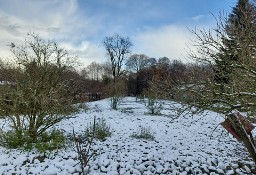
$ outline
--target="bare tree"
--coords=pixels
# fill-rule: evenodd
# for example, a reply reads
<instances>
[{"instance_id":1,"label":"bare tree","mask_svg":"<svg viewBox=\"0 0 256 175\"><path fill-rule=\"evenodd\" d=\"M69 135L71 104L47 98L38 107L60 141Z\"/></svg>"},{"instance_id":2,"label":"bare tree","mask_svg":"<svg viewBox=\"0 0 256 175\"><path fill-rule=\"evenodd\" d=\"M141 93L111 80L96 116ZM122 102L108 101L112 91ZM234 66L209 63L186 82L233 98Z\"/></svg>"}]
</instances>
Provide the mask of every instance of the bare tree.
<instances>
[{"instance_id":1,"label":"bare tree","mask_svg":"<svg viewBox=\"0 0 256 175\"><path fill-rule=\"evenodd\" d=\"M149 68L155 66L156 66L157 62L158 61L154 58L149 58L147 61L147 67Z\"/></svg>"},{"instance_id":2,"label":"bare tree","mask_svg":"<svg viewBox=\"0 0 256 175\"><path fill-rule=\"evenodd\" d=\"M256 108L255 98L254 94L255 86L254 82L256 70L255 57L256 42L255 31L256 25L254 22L254 27L251 25L252 21L247 18L240 19L240 23L242 23L246 26L243 30L237 29L233 26L233 34L236 34L236 39L230 38L227 33L226 26L228 19L221 17L215 29L211 31L199 30L201 31L191 31L197 36L197 53L191 52L190 56L194 59L212 69L212 73L203 79L192 83L198 87L198 83L201 83L201 89L204 93L197 91L199 96L203 99L208 99L208 102L203 106L206 108L212 108L212 104L218 103L217 111L223 113L228 113L234 109L254 113L254 108ZM240 9L241 13L245 13L244 9ZM234 45L230 44L232 40L235 44ZM201 102L199 106L203 107Z\"/></svg>"},{"instance_id":3,"label":"bare tree","mask_svg":"<svg viewBox=\"0 0 256 175\"><path fill-rule=\"evenodd\" d=\"M161 57L163 58L159 58L158 63L160 66L167 66L168 67L169 66L171 62L169 58L165 57Z\"/></svg>"},{"instance_id":4,"label":"bare tree","mask_svg":"<svg viewBox=\"0 0 256 175\"><path fill-rule=\"evenodd\" d=\"M79 73L82 78L84 79L88 79L89 77L89 73L87 69L88 68L83 68Z\"/></svg>"},{"instance_id":5,"label":"bare tree","mask_svg":"<svg viewBox=\"0 0 256 175\"><path fill-rule=\"evenodd\" d=\"M256 22L255 7L247 0L239 0L237 5L227 19L222 14L217 22L217 27L211 30L196 30L192 31L197 38L196 41L197 52L190 52L190 56L203 65L207 65L210 70L199 79L194 78L191 72L190 82L185 82L176 90L184 95L183 101L191 107L197 107L198 112L207 109L219 112L226 115L236 109L240 111L246 112L247 115L255 116L256 106L256 97L255 93L256 85L256 66L255 62L256 46L256 34L255 36ZM256 154L255 149L250 149L254 146L247 147L248 139L241 133L241 137L254 161L256 162ZM233 128L241 128L235 126Z\"/></svg>"},{"instance_id":6,"label":"bare tree","mask_svg":"<svg viewBox=\"0 0 256 175\"><path fill-rule=\"evenodd\" d=\"M126 63L126 65L127 69L131 71L132 72L137 73L144 68L146 68L148 64L149 57L144 54L134 54L130 56Z\"/></svg>"},{"instance_id":7,"label":"bare tree","mask_svg":"<svg viewBox=\"0 0 256 175\"><path fill-rule=\"evenodd\" d=\"M88 73L92 81L93 80L99 81L99 79L101 79L103 68L99 63L96 63L95 61L93 62L89 65L87 67Z\"/></svg>"},{"instance_id":8,"label":"bare tree","mask_svg":"<svg viewBox=\"0 0 256 175\"><path fill-rule=\"evenodd\" d=\"M103 72L103 77L106 77L111 78L112 74L112 67L110 62L106 62L102 64Z\"/></svg>"},{"instance_id":9,"label":"bare tree","mask_svg":"<svg viewBox=\"0 0 256 175\"><path fill-rule=\"evenodd\" d=\"M0 97L0 108L1 112L0 115L9 119L10 125L14 130L17 139L24 140L23 136L28 136L32 142L36 142L37 140L46 130L73 113L74 109L71 105L72 99L67 98L67 81L62 79L63 75L69 67L73 65L74 57L70 57L66 51L58 46L54 41L45 41L38 36L33 34L29 34L23 45L16 45L10 48L13 54L13 57L17 64L17 71L15 73L15 80L13 83L14 88Z\"/></svg>"},{"instance_id":10,"label":"bare tree","mask_svg":"<svg viewBox=\"0 0 256 175\"><path fill-rule=\"evenodd\" d=\"M110 59L112 68L112 73L114 80L115 83L116 79L116 78L121 76L123 72L122 73L122 68L124 60L126 57L131 51L132 44L129 38L127 36L126 38L119 35L120 34L115 34L115 35L107 37L105 37L103 41L103 45L105 48Z\"/></svg>"}]
</instances>

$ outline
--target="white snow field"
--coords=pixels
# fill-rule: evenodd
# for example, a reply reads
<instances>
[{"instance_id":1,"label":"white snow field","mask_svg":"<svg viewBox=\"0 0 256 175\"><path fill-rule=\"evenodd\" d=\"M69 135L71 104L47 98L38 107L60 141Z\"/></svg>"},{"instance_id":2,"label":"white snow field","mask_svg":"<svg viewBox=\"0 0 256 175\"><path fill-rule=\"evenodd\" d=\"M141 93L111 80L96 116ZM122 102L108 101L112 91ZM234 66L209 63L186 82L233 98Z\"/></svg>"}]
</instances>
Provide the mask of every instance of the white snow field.
<instances>
[{"instance_id":1,"label":"white snow field","mask_svg":"<svg viewBox=\"0 0 256 175\"><path fill-rule=\"evenodd\" d=\"M82 112L73 118L61 122L55 127L65 131L66 134L72 134L73 127L77 133L82 133L95 116L97 119L104 118L111 128L112 135L102 142L96 141L93 149L97 150L97 155L89 164L88 170L90 175L163 175L168 174L172 175L203 174L220 174L224 175L239 174L255 174L255 165L244 149L242 145L228 134L219 124L223 120L223 116L213 112L208 111L205 115L195 115L192 117L188 115L181 116L175 119L176 111L169 106L173 104L177 110L181 106L177 103L164 101L165 105L161 115L154 116L147 114L147 109L144 103L132 97L123 98L118 110L111 110L109 99L88 103L89 108L86 112ZM0 147L0 174L30 174L59 175L80 174L81 170L74 147L70 146L65 149L47 153L45 159L40 153L35 150L29 152L15 149L12 150ZM134 138L130 135L138 131L139 127L150 127L156 138L152 141ZM0 119L0 128L4 121Z\"/></svg>"}]
</instances>

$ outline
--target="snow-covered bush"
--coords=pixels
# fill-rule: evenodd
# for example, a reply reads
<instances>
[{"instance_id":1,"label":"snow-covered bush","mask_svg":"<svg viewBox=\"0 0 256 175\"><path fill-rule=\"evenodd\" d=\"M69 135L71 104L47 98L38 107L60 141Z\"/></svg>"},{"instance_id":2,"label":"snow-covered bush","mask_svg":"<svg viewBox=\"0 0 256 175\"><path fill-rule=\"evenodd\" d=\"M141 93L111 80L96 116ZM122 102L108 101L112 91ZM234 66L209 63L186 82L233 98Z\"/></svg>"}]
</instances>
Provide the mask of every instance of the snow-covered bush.
<instances>
[{"instance_id":1,"label":"snow-covered bush","mask_svg":"<svg viewBox=\"0 0 256 175\"><path fill-rule=\"evenodd\" d=\"M79 102L78 107L81 111L82 112L87 112L89 108L86 104L87 103L80 103Z\"/></svg>"},{"instance_id":2,"label":"snow-covered bush","mask_svg":"<svg viewBox=\"0 0 256 175\"><path fill-rule=\"evenodd\" d=\"M148 113L152 115L160 115L161 113L161 109L162 111L163 107L162 101L159 100L159 95L157 91L152 87L154 87L152 83L151 84L151 88L146 91L145 94L147 98L146 102L145 103L146 106L148 110Z\"/></svg>"},{"instance_id":3,"label":"snow-covered bush","mask_svg":"<svg viewBox=\"0 0 256 175\"><path fill-rule=\"evenodd\" d=\"M112 98L111 96L110 103L112 109L117 110L118 108L119 103L120 105L121 97L117 96L113 96Z\"/></svg>"},{"instance_id":4,"label":"snow-covered bush","mask_svg":"<svg viewBox=\"0 0 256 175\"><path fill-rule=\"evenodd\" d=\"M148 113L152 115L160 115L161 113L162 108L163 110L163 105L161 101L155 98L148 98L147 103L146 101L146 106L148 110Z\"/></svg>"},{"instance_id":5,"label":"snow-covered bush","mask_svg":"<svg viewBox=\"0 0 256 175\"><path fill-rule=\"evenodd\" d=\"M36 142L32 141L30 137L28 132L24 132L22 136L18 136L16 135L14 130L11 130L7 132L0 131L0 145L9 148L15 148L22 147L27 150L31 150L31 149L35 148L40 152L44 152L62 148L66 145L66 141L65 137L62 131L58 130L53 130L48 132L44 132L43 134L39 136Z\"/></svg>"},{"instance_id":6,"label":"snow-covered bush","mask_svg":"<svg viewBox=\"0 0 256 175\"><path fill-rule=\"evenodd\" d=\"M151 129L152 128L148 126L144 127L140 126L137 132L132 134L131 137L139 139L154 140L154 134Z\"/></svg>"},{"instance_id":7,"label":"snow-covered bush","mask_svg":"<svg viewBox=\"0 0 256 175\"><path fill-rule=\"evenodd\" d=\"M101 118L99 119L95 122L95 124L90 123L90 125L86 128L85 133L85 138L89 137L94 136L94 138L99 140L102 141L106 140L106 138L111 136L111 133L112 135L110 124L109 126L104 118Z\"/></svg>"}]
</instances>

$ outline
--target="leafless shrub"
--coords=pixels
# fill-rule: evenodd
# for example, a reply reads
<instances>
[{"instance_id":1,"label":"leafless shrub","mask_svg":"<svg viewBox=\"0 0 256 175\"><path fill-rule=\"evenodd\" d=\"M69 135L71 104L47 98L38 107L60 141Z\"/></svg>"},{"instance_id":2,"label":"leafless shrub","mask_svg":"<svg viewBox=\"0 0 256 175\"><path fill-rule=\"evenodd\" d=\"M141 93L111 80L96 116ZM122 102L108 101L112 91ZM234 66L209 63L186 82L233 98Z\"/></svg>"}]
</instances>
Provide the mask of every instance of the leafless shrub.
<instances>
[{"instance_id":1,"label":"leafless shrub","mask_svg":"<svg viewBox=\"0 0 256 175\"><path fill-rule=\"evenodd\" d=\"M92 131L90 136L89 134L84 140L82 137L82 136L76 134L73 127L73 140L76 152L77 152L78 156L78 158L82 172L83 175L86 175L88 172L87 168L90 160L92 159L96 152L92 151L92 147L94 142L94 137L96 125L96 119L94 116L93 127L93 133Z\"/></svg>"}]
</instances>

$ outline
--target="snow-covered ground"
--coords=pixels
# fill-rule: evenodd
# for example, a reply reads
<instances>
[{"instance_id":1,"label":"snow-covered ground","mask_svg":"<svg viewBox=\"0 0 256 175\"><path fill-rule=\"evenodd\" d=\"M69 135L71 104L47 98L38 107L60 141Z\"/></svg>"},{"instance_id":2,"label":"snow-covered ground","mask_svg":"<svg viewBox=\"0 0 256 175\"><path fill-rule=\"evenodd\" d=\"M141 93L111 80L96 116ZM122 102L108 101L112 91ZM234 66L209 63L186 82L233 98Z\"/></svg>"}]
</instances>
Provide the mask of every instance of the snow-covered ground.
<instances>
[{"instance_id":1,"label":"snow-covered ground","mask_svg":"<svg viewBox=\"0 0 256 175\"><path fill-rule=\"evenodd\" d=\"M186 116L181 116L175 119L176 112L174 109L170 110L170 105L174 105L176 109L180 108L179 104L165 101L165 110L162 111L163 116L153 116L147 114L147 109L143 102L136 102L135 98L129 97L123 99L118 110L111 110L109 99L88 103L89 111L82 112L75 117L61 122L55 127L64 130L67 134L71 134L73 127L77 133L82 133L95 116L98 118L104 118L111 127L112 135L103 142L97 141L93 147L97 152L98 155L89 163L89 175L125 175L132 174L136 175L173 174L240 174L253 174L255 171L255 164L248 156L242 145L229 135L224 130L219 124L224 119L220 115L209 111L203 115ZM60 175L73 174L78 174L81 170L77 158L77 154L72 146L64 150L60 150L46 154L46 157L36 151L27 152L20 150L10 150L0 147L0 174L56 174ZM132 138L131 135L138 131L139 127L150 127L154 135L155 139L151 141L140 139Z\"/></svg>"}]
</instances>

